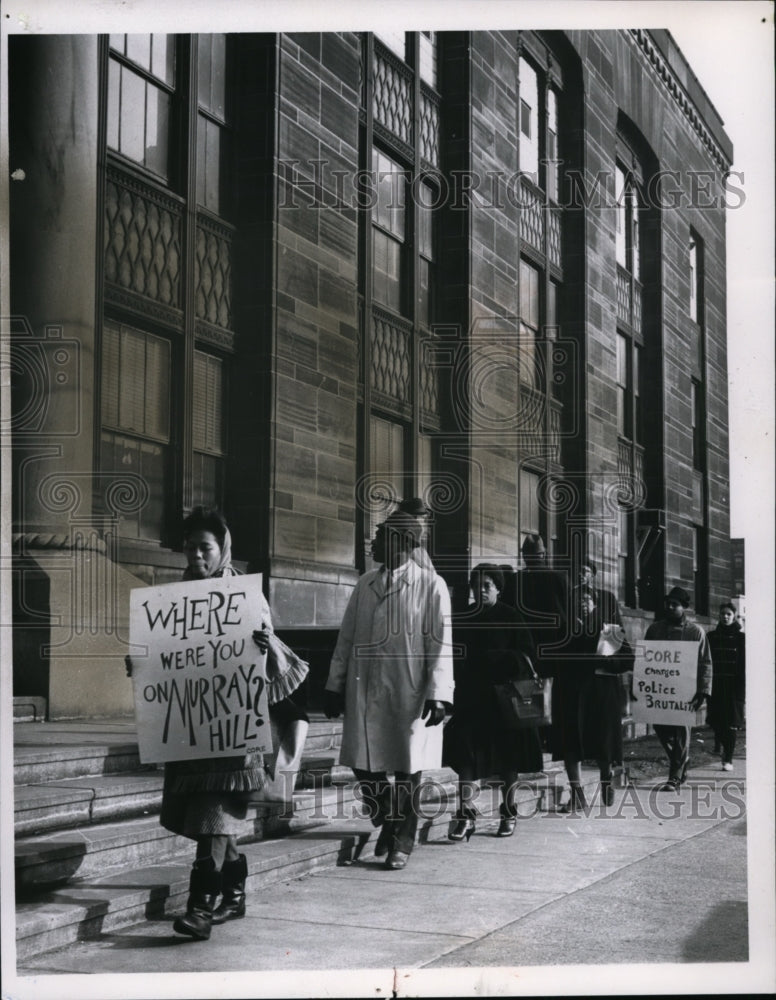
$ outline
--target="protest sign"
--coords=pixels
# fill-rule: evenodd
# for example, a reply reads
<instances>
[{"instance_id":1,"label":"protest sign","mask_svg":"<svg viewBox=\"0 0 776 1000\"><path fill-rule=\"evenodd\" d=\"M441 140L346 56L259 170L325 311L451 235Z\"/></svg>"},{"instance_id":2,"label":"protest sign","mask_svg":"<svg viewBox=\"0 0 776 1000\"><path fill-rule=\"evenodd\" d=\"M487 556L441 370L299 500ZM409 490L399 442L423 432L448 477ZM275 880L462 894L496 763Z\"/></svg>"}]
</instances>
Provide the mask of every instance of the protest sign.
<instances>
[{"instance_id":1,"label":"protest sign","mask_svg":"<svg viewBox=\"0 0 776 1000\"><path fill-rule=\"evenodd\" d=\"M130 596L130 641L132 645L133 681L140 759L144 763L241 755L250 750L272 751L264 655L253 641L252 632L261 627L261 574L190 581L133 590Z\"/></svg>"},{"instance_id":2,"label":"protest sign","mask_svg":"<svg viewBox=\"0 0 776 1000\"><path fill-rule=\"evenodd\" d=\"M698 641L644 640L637 644L634 667L633 688L634 697L632 711L634 720L655 724L682 726L693 726L697 714L689 707L697 688Z\"/></svg>"}]
</instances>

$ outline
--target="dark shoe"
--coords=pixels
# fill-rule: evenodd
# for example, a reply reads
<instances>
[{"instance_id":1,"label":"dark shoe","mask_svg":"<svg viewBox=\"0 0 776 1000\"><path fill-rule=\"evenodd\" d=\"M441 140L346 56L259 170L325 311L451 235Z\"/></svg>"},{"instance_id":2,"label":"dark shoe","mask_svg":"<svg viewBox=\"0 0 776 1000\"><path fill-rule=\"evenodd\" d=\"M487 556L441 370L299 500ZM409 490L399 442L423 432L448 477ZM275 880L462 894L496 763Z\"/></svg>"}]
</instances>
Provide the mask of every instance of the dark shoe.
<instances>
[{"instance_id":1,"label":"dark shoe","mask_svg":"<svg viewBox=\"0 0 776 1000\"><path fill-rule=\"evenodd\" d=\"M614 789L611 780L606 780L601 782L601 796L603 804L607 807L614 805Z\"/></svg>"},{"instance_id":2,"label":"dark shoe","mask_svg":"<svg viewBox=\"0 0 776 1000\"><path fill-rule=\"evenodd\" d=\"M236 860L225 863L222 869L222 900L213 914L212 924L221 924L228 920L241 918L245 916L246 908L245 885L247 874L247 858L241 853Z\"/></svg>"},{"instance_id":3,"label":"dark shoe","mask_svg":"<svg viewBox=\"0 0 776 1000\"><path fill-rule=\"evenodd\" d=\"M658 791L678 791L680 786L680 779L673 777L669 777L666 782L658 787Z\"/></svg>"},{"instance_id":4,"label":"dark shoe","mask_svg":"<svg viewBox=\"0 0 776 1000\"><path fill-rule=\"evenodd\" d=\"M568 814L576 812L579 809L586 810L587 806L586 800L583 789L580 785L570 785L570 797L569 801L560 807L559 812Z\"/></svg>"},{"instance_id":5,"label":"dark shoe","mask_svg":"<svg viewBox=\"0 0 776 1000\"><path fill-rule=\"evenodd\" d=\"M467 842L475 831L475 814L472 810L464 809L459 811L451 820L448 827L448 839L451 841L461 841L465 839Z\"/></svg>"},{"instance_id":6,"label":"dark shoe","mask_svg":"<svg viewBox=\"0 0 776 1000\"><path fill-rule=\"evenodd\" d=\"M385 862L385 868L393 870L401 870L405 867L409 859L409 854L394 849L389 854Z\"/></svg>"},{"instance_id":7,"label":"dark shoe","mask_svg":"<svg viewBox=\"0 0 776 1000\"><path fill-rule=\"evenodd\" d=\"M172 929L177 933L187 935L198 940L207 940L210 936L213 912L222 884L221 872L215 870L215 864L212 858L196 861L191 873L186 913L175 920Z\"/></svg>"},{"instance_id":8,"label":"dark shoe","mask_svg":"<svg viewBox=\"0 0 776 1000\"><path fill-rule=\"evenodd\" d=\"M516 824L516 819L514 806L509 807L503 802L500 807L500 813L501 819L499 827L495 836L502 837L508 837L513 835Z\"/></svg>"},{"instance_id":9,"label":"dark shoe","mask_svg":"<svg viewBox=\"0 0 776 1000\"><path fill-rule=\"evenodd\" d=\"M385 820L382 826L375 846L374 853L375 857L382 857L388 854L392 850L395 834L393 821Z\"/></svg>"},{"instance_id":10,"label":"dark shoe","mask_svg":"<svg viewBox=\"0 0 776 1000\"><path fill-rule=\"evenodd\" d=\"M516 825L516 818L512 816L502 816L499 827L496 834L499 837L509 837L513 835Z\"/></svg>"}]
</instances>

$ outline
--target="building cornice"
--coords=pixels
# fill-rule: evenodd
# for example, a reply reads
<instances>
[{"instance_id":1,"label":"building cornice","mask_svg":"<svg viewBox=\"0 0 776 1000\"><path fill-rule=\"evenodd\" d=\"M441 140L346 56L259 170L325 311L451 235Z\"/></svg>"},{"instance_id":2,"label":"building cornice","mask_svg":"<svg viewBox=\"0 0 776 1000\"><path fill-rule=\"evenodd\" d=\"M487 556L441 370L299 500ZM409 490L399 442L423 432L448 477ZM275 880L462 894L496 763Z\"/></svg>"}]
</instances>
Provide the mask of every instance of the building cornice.
<instances>
[{"instance_id":1,"label":"building cornice","mask_svg":"<svg viewBox=\"0 0 776 1000\"><path fill-rule=\"evenodd\" d=\"M651 67L672 100L681 110L707 150L721 170L727 171L731 165L729 157L707 126L695 102L666 59L649 31L644 29L629 29L628 36L649 62Z\"/></svg>"}]
</instances>

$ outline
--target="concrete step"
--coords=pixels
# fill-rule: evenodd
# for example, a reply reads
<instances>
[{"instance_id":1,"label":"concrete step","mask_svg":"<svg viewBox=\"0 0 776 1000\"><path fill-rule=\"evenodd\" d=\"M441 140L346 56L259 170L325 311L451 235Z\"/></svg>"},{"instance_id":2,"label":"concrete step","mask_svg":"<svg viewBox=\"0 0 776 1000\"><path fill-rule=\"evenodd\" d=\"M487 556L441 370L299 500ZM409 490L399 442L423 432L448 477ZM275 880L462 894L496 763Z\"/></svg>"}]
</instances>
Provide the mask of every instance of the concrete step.
<instances>
[{"instance_id":1,"label":"concrete step","mask_svg":"<svg viewBox=\"0 0 776 1000\"><path fill-rule=\"evenodd\" d=\"M14 726L14 785L40 784L85 776L135 772L141 769L156 770L156 765L140 765L134 722L107 720L103 722L86 722L19 723ZM312 716L305 746L307 752L329 750L336 751L341 743L342 722Z\"/></svg>"},{"instance_id":2,"label":"concrete step","mask_svg":"<svg viewBox=\"0 0 776 1000\"><path fill-rule=\"evenodd\" d=\"M156 770L156 765L140 765L137 741L112 744L80 744L73 746L62 744L39 747L16 747L14 754L14 785L40 784L53 781L137 771L141 769Z\"/></svg>"},{"instance_id":3,"label":"concrete step","mask_svg":"<svg viewBox=\"0 0 776 1000\"><path fill-rule=\"evenodd\" d=\"M105 847L122 839L127 843L144 837L167 841L164 855L131 863L131 850L120 865L108 871L96 864L91 875L86 860L98 840L80 844L80 853L60 842L61 862L66 869L65 853L69 850L71 864L81 858L82 864L70 872L68 885L36 892L28 890L16 907L17 953L19 961L149 919L163 919L184 910L193 851L192 841L173 837L152 820L143 819L98 827ZM320 867L372 859L376 837L371 825L354 803L351 784L316 788L295 794L293 811L263 807L261 839L249 833L240 842L248 862L247 890L250 894L265 885L294 878ZM423 799L423 817L419 827L418 844L444 838L455 803L455 774L448 769L426 772L427 785ZM518 800L524 811L531 799L537 808L553 806L548 790L556 785L557 771L553 766L548 774L532 776L521 782ZM498 823L498 794L494 791L479 803L478 833L494 833Z\"/></svg>"},{"instance_id":4,"label":"concrete step","mask_svg":"<svg viewBox=\"0 0 776 1000\"><path fill-rule=\"evenodd\" d=\"M16 891L21 896L45 886L62 885L74 879L93 878L116 869L133 869L139 866L155 864L184 849L191 842L168 832L159 824L158 813L161 796L161 774L154 806L148 815L82 825L69 829L57 829L16 838L15 849ZM344 814L351 806L353 797L351 785L331 786L330 781L319 781L315 787L295 792L292 805L281 802L260 803L250 807L241 827L240 839L245 842L259 840L268 835L281 835L287 832L295 818L323 818L324 798L340 804L340 813Z\"/></svg>"},{"instance_id":5,"label":"concrete step","mask_svg":"<svg viewBox=\"0 0 776 1000\"><path fill-rule=\"evenodd\" d=\"M46 719L47 712L47 698L36 696L13 696L13 716L14 722L40 722Z\"/></svg>"},{"instance_id":6,"label":"concrete step","mask_svg":"<svg viewBox=\"0 0 776 1000\"><path fill-rule=\"evenodd\" d=\"M119 771L113 774L88 774L35 784L16 785L14 799L14 829L17 837L87 826L120 818L158 813L161 803L163 776L162 768L153 767L132 771ZM318 749L305 752L297 779L297 789L310 788L330 783L333 768L337 767L337 749Z\"/></svg>"}]
</instances>

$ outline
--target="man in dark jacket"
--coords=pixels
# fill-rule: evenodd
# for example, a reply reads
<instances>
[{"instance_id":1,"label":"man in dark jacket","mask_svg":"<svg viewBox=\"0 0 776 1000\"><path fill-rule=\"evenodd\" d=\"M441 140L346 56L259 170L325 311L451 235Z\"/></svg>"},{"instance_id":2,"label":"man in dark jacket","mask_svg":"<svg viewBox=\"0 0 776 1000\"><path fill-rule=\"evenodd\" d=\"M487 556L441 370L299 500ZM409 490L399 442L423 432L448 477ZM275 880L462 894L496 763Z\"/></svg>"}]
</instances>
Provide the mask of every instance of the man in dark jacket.
<instances>
[{"instance_id":1,"label":"man in dark jacket","mask_svg":"<svg viewBox=\"0 0 776 1000\"><path fill-rule=\"evenodd\" d=\"M552 676L555 670L554 665L558 650L568 639L569 608L570 604L568 582L565 575L546 566L546 550L541 536L535 534L526 536L521 549L525 568L516 574L516 606L529 628L535 653L535 668L541 676Z\"/></svg>"},{"instance_id":2,"label":"man in dark jacket","mask_svg":"<svg viewBox=\"0 0 776 1000\"><path fill-rule=\"evenodd\" d=\"M645 634L645 639L699 642L697 669L696 692L690 704L693 711L697 711L711 692L712 666L711 654L705 632L697 625L687 620L686 611L690 603L689 593L680 587L675 587L665 596L663 618L650 624ZM689 754L690 726L655 725L654 729L669 759L669 777L662 790L676 790L685 780Z\"/></svg>"}]
</instances>

